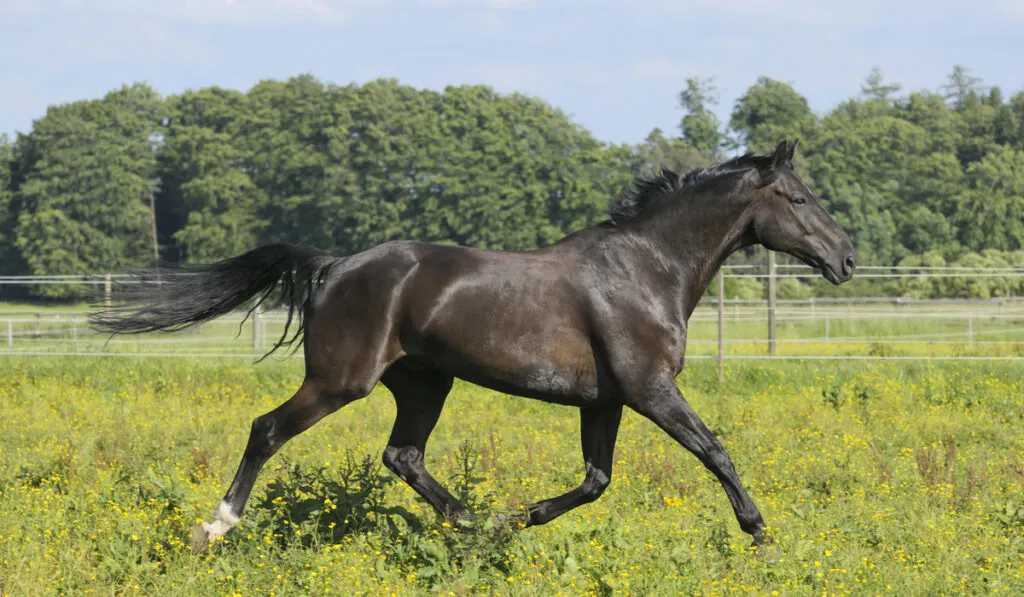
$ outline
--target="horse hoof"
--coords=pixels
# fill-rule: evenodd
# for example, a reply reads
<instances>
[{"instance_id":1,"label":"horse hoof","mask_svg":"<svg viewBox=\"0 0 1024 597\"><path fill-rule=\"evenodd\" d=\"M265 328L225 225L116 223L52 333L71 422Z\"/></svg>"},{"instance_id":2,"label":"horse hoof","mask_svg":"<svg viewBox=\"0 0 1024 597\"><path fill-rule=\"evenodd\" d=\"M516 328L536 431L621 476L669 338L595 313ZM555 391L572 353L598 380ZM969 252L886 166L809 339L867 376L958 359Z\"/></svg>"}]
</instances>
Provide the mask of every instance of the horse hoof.
<instances>
[{"instance_id":1,"label":"horse hoof","mask_svg":"<svg viewBox=\"0 0 1024 597\"><path fill-rule=\"evenodd\" d=\"M494 514L493 519L495 528L500 528L508 530L518 530L526 526L528 522L528 518L524 513L518 512L512 513L500 513Z\"/></svg>"},{"instance_id":2,"label":"horse hoof","mask_svg":"<svg viewBox=\"0 0 1024 597\"><path fill-rule=\"evenodd\" d=\"M467 509L447 514L444 518L445 523L451 526L467 530L473 528L476 523L476 517L473 512Z\"/></svg>"},{"instance_id":3,"label":"horse hoof","mask_svg":"<svg viewBox=\"0 0 1024 597\"><path fill-rule=\"evenodd\" d=\"M193 526L191 537L191 547L192 553L197 554L203 552L208 548L210 541L210 536L203 523Z\"/></svg>"},{"instance_id":4,"label":"horse hoof","mask_svg":"<svg viewBox=\"0 0 1024 597\"><path fill-rule=\"evenodd\" d=\"M774 565L778 563L781 557L781 548L774 541L770 539L755 540L752 546L757 557L766 563Z\"/></svg>"}]
</instances>

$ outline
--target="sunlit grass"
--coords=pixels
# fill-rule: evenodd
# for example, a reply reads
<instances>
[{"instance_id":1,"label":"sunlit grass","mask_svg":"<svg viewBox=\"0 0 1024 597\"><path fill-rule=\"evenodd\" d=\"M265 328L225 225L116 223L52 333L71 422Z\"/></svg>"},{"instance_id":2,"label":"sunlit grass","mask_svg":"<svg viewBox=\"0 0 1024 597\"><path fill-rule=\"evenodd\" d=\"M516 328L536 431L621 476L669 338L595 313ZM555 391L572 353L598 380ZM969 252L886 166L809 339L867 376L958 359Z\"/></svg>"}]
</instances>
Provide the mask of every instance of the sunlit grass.
<instances>
[{"instance_id":1,"label":"sunlit grass","mask_svg":"<svg viewBox=\"0 0 1024 597\"><path fill-rule=\"evenodd\" d=\"M601 499L542 527L506 534L486 529L473 534L445 527L414 492L377 466L395 410L385 389L340 411L287 445L262 474L242 524L205 554L192 555L186 546L190 525L209 516L233 475L253 417L275 406L295 389L302 362L176 361L7 357L0 365L0 595L297 595L320 594L367 595L499 594L504 595L858 595L1021 594L1024 590L1024 439L1024 383L1019 365L760 363L729 364L725 386L718 386L711 363L694 362L679 380L684 391L733 456L741 476L779 539L782 559L774 565L751 555L722 490L697 461L647 421L628 411L619 435L613 483ZM428 448L427 467L487 516L568 490L583 477L576 411L457 384Z\"/></svg>"}]
</instances>

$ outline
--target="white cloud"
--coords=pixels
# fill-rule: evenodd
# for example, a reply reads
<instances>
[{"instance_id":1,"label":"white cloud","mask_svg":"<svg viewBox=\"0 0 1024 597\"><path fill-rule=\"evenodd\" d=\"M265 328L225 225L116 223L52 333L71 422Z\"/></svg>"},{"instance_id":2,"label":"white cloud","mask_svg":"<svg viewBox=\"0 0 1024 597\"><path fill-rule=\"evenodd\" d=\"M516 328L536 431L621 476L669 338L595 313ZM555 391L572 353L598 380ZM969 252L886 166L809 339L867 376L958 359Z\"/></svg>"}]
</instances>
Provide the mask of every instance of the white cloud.
<instances>
[{"instance_id":1,"label":"white cloud","mask_svg":"<svg viewBox=\"0 0 1024 597\"><path fill-rule=\"evenodd\" d=\"M496 7L499 8L537 8L537 0L419 0L420 4L427 5L450 6L457 5L480 8Z\"/></svg>"},{"instance_id":2,"label":"white cloud","mask_svg":"<svg viewBox=\"0 0 1024 597\"><path fill-rule=\"evenodd\" d=\"M1016 19L1024 20L1024 0L993 0L993 5L996 10L1003 15Z\"/></svg>"},{"instance_id":3,"label":"white cloud","mask_svg":"<svg viewBox=\"0 0 1024 597\"><path fill-rule=\"evenodd\" d=\"M150 18L173 19L202 24L268 24L294 22L338 23L345 19L351 11L364 6L374 6L373 0L148 0L144 2L137 0L109 0L105 2L95 2L87 0L0 0L0 13L18 16L60 13L64 14L73 13L89 15L101 19L110 15L135 19Z\"/></svg>"},{"instance_id":4,"label":"white cloud","mask_svg":"<svg viewBox=\"0 0 1024 597\"><path fill-rule=\"evenodd\" d=\"M690 26L699 27L704 14L727 15L739 22L753 22L768 25L845 25L870 22L878 16L880 10L890 5L886 0L862 0L858 2L844 2L820 0L614 0L620 4L641 7L643 11L653 14L659 12L680 15L689 22L682 23L683 28ZM994 0L1009 2L1016 0ZM584 0L575 0L581 4Z\"/></svg>"},{"instance_id":5,"label":"white cloud","mask_svg":"<svg viewBox=\"0 0 1024 597\"><path fill-rule=\"evenodd\" d=\"M335 0L151 0L148 10L158 11L163 15L204 23L258 22L269 23L295 20L302 21L313 20L321 22L341 22L352 3Z\"/></svg>"},{"instance_id":6,"label":"white cloud","mask_svg":"<svg viewBox=\"0 0 1024 597\"><path fill-rule=\"evenodd\" d=\"M536 8L537 4L536 0L490 0L491 5L502 8Z\"/></svg>"}]
</instances>

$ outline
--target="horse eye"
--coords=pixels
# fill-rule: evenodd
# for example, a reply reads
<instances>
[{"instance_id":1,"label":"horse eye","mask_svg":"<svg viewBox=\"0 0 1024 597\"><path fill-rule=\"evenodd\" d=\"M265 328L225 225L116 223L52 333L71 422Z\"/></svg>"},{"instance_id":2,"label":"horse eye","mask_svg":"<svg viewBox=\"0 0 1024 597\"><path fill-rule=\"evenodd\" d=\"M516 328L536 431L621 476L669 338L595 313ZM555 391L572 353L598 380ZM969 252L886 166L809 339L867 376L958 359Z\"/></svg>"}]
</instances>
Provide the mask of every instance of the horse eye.
<instances>
[{"instance_id":1,"label":"horse eye","mask_svg":"<svg viewBox=\"0 0 1024 597\"><path fill-rule=\"evenodd\" d=\"M791 199L791 202L796 205L803 205L807 203L807 201L805 197L799 196Z\"/></svg>"}]
</instances>

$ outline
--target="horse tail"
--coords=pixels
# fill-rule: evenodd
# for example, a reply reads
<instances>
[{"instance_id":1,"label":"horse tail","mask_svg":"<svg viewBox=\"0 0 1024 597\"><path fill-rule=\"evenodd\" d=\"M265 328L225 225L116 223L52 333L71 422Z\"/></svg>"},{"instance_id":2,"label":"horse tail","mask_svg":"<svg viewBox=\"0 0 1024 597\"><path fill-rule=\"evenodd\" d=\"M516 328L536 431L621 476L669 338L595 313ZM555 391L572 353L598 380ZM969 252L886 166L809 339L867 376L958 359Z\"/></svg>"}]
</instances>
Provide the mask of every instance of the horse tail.
<instances>
[{"instance_id":1,"label":"horse tail","mask_svg":"<svg viewBox=\"0 0 1024 597\"><path fill-rule=\"evenodd\" d=\"M134 334L150 332L174 332L207 322L230 312L256 297L243 319L243 323L256 308L266 300L280 283L282 303L288 305L288 315L282 336L264 356L264 358L282 346L291 345L303 336L306 312L328 269L338 258L312 248L287 244L271 244L256 248L246 253L214 263L183 268L161 268L139 272L139 276L118 293L119 306L89 314L89 322L96 331L114 334ZM288 334L294 319L297 329L289 340Z\"/></svg>"}]
</instances>

